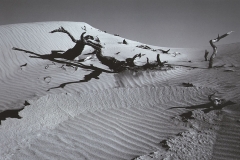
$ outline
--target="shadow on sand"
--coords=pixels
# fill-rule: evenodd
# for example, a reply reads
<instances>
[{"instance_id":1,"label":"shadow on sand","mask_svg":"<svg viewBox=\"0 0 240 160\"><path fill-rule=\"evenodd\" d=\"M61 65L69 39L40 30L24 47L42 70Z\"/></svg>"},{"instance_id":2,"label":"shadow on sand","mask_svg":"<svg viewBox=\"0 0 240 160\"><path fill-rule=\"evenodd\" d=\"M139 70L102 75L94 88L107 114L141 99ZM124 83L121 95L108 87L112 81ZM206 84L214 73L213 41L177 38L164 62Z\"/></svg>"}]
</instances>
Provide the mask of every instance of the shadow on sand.
<instances>
[{"instance_id":1,"label":"shadow on sand","mask_svg":"<svg viewBox=\"0 0 240 160\"><path fill-rule=\"evenodd\" d=\"M207 113L213 110L220 110L225 107L230 105L237 104L231 101L226 101L224 102L223 103L223 104L219 106L215 106L215 108L212 102L211 102L204 104L197 105L185 107L172 107L168 109L172 109L181 108L188 109L192 109L190 110L195 109L203 109L202 111L205 113Z\"/></svg>"},{"instance_id":2,"label":"shadow on sand","mask_svg":"<svg viewBox=\"0 0 240 160\"><path fill-rule=\"evenodd\" d=\"M56 87L53 87L47 90L47 91L51 91L49 90L59 88L64 88L66 85L76 83L87 82L91 80L92 78L99 79L99 77L98 77L102 72L103 71L95 70L90 73L91 74L85 75L83 80L75 81L71 82L63 83L60 85Z\"/></svg>"},{"instance_id":3,"label":"shadow on sand","mask_svg":"<svg viewBox=\"0 0 240 160\"><path fill-rule=\"evenodd\" d=\"M88 66L81 63L79 63L83 61L83 59L78 61L72 60L68 60L70 59L66 57L59 53L60 52L65 52L63 51L52 51L52 54L49 54L41 55L31 51L26 50L13 47L12 49L14 50L21 51L35 56L30 56L28 57L35 58L39 58L45 60L49 60L53 62L54 64L54 62L62 64L66 64L66 66L73 66L82 68L86 69L90 69L93 70L90 74L86 75L85 76L83 80L75 81L71 82L67 82L60 85L59 86L48 89L47 91L49 91L52 89L60 88L64 88L65 86L69 84L76 83L87 82L91 80L92 78L99 79L99 77L98 77L102 72L111 73L116 73L110 71L95 67L92 65ZM57 58L62 58L60 59L55 59ZM91 52L90 54L92 54Z\"/></svg>"},{"instance_id":4,"label":"shadow on sand","mask_svg":"<svg viewBox=\"0 0 240 160\"><path fill-rule=\"evenodd\" d=\"M4 111L0 113L0 124L1 126L1 121L4 120L6 120L6 118L19 118L17 119L23 118L19 116L18 113L25 108L21 108L21 109L7 110Z\"/></svg>"},{"instance_id":5,"label":"shadow on sand","mask_svg":"<svg viewBox=\"0 0 240 160\"><path fill-rule=\"evenodd\" d=\"M24 107L23 108L10 110L6 110L0 113L0 124L1 126L1 121L6 120L6 118L16 118L20 119L23 118L19 116L19 112L23 110L25 107L26 106L31 105L26 101L25 100Z\"/></svg>"}]
</instances>

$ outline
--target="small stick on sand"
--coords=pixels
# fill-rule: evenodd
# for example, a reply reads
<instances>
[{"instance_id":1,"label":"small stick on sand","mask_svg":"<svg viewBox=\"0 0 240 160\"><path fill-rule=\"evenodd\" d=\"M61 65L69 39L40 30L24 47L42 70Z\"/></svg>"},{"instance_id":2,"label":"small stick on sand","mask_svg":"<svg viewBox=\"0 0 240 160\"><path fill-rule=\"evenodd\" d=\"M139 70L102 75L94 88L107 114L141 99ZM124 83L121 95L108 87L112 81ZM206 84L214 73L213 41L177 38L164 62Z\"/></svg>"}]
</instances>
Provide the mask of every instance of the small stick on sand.
<instances>
[{"instance_id":1,"label":"small stick on sand","mask_svg":"<svg viewBox=\"0 0 240 160\"><path fill-rule=\"evenodd\" d=\"M126 40L124 38L123 43L124 44L128 44Z\"/></svg>"},{"instance_id":2,"label":"small stick on sand","mask_svg":"<svg viewBox=\"0 0 240 160\"><path fill-rule=\"evenodd\" d=\"M210 95L209 94L208 98L211 103L212 103L213 107L218 107L222 105L222 100L216 97L214 98L211 97L215 95L215 93L214 93Z\"/></svg>"}]
</instances>

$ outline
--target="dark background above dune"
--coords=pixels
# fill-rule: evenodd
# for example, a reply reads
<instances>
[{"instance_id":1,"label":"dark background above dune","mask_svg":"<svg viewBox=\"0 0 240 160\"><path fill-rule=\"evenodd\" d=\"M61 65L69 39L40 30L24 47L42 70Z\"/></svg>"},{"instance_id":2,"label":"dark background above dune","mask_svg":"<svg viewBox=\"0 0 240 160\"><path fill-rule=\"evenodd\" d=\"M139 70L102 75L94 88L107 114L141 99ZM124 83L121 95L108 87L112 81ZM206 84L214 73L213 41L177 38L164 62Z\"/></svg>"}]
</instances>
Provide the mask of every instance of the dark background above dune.
<instances>
[{"instance_id":1,"label":"dark background above dune","mask_svg":"<svg viewBox=\"0 0 240 160\"><path fill-rule=\"evenodd\" d=\"M1 0L0 5L0 25L19 23L50 21L70 21L85 22L95 27L110 33L120 34L120 36L145 43L154 45L172 47L194 47L209 46L209 40L217 37L217 33L222 34L232 30L236 32L230 36L232 38L227 38L219 42L219 44L225 44L239 42L240 36L239 27L240 29L240 23L239 18L240 12L239 8L240 4L240 0L180 0L153 0L149 1L145 0L100 0L83 0L79 1L75 0L53 0L49 1L27 0L20 0L16 1L10 0Z\"/></svg>"}]
</instances>

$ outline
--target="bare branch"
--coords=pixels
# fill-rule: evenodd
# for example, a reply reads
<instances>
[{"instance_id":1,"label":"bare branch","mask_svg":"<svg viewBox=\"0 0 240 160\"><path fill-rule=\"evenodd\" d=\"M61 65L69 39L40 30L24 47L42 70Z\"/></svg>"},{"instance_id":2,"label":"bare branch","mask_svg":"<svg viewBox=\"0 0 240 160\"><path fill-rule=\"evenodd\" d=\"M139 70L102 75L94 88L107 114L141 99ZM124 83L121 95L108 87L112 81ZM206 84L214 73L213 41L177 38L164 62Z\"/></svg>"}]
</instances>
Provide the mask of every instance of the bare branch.
<instances>
[{"instance_id":1,"label":"bare branch","mask_svg":"<svg viewBox=\"0 0 240 160\"><path fill-rule=\"evenodd\" d=\"M68 35L74 43L77 43L77 40L66 30L62 27L59 28L54 30L48 33L62 32L68 34ZM84 33L86 33L85 31Z\"/></svg>"},{"instance_id":2,"label":"bare branch","mask_svg":"<svg viewBox=\"0 0 240 160\"><path fill-rule=\"evenodd\" d=\"M216 42L217 42L221 39L229 35L233 32L235 31L231 31L227 33L222 35L223 36L219 36L219 33L217 38L212 40L214 44Z\"/></svg>"}]
</instances>

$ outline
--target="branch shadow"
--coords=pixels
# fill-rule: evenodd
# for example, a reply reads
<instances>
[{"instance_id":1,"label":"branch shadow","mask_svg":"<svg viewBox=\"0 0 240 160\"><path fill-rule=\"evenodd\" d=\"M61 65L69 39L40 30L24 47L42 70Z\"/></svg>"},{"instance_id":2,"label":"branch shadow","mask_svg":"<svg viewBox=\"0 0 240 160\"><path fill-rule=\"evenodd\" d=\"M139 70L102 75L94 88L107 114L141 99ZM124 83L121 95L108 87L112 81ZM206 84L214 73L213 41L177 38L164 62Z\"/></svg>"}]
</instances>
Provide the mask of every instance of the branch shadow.
<instances>
[{"instance_id":1,"label":"branch shadow","mask_svg":"<svg viewBox=\"0 0 240 160\"><path fill-rule=\"evenodd\" d=\"M7 120L5 119L7 118L15 118L20 119L23 117L19 116L19 112L23 110L26 106L31 105L26 101L25 101L24 105L25 106L19 109L6 110L1 112L0 113L0 124L1 126L1 121Z\"/></svg>"},{"instance_id":2,"label":"branch shadow","mask_svg":"<svg viewBox=\"0 0 240 160\"><path fill-rule=\"evenodd\" d=\"M224 102L223 103L223 104L218 106L214 106L212 102L207 103L203 104L190 106L184 107L172 107L168 109L172 109L181 108L188 109L192 109L190 110L195 109L204 109L202 110L204 113L208 113L213 110L220 110L225 107L230 105L237 104L231 101L226 101Z\"/></svg>"},{"instance_id":3,"label":"branch shadow","mask_svg":"<svg viewBox=\"0 0 240 160\"><path fill-rule=\"evenodd\" d=\"M81 63L83 60L76 61L72 60L69 60L69 58L67 58L62 54L58 53L63 51L52 51L52 54L46 54L42 55L34 52L22 49L14 47L11 49L15 50L20 51L31 54L31 55L35 55L33 56L28 56L31 58L39 58L45 60L50 60L50 61L62 64L65 64L69 66L73 66L82 68L87 69L91 69L93 70L100 71L108 73L117 73L115 72L114 72L100 68L96 67L92 65L88 66ZM55 58L61 58L61 60L57 59Z\"/></svg>"},{"instance_id":4,"label":"branch shadow","mask_svg":"<svg viewBox=\"0 0 240 160\"><path fill-rule=\"evenodd\" d=\"M96 67L92 65L88 66L81 63L79 63L83 60L78 61L70 60L67 57L67 59L58 52L65 52L63 51L52 51L52 54L46 54L42 55L34 52L22 49L13 47L12 49L15 50L20 51L31 54L32 55L28 57L35 58L39 58L45 60L49 60L53 62L54 64L54 62L62 64L66 64L66 66L73 66L82 68L87 69L91 69L92 71L91 73L84 76L84 79L77 81L63 83L56 87L53 87L47 90L47 91L51 91L49 90L59 88L64 88L66 85L76 83L87 82L91 80L92 78L99 79L99 77L98 77L102 72L111 73L117 73L115 72L110 71L100 68ZM61 58L61 60L57 59L55 58ZM90 53L88 54L92 54L94 53Z\"/></svg>"},{"instance_id":5,"label":"branch shadow","mask_svg":"<svg viewBox=\"0 0 240 160\"><path fill-rule=\"evenodd\" d=\"M21 108L21 109L7 110L4 111L0 113L0 124L1 126L1 121L6 120L6 118L18 118L19 119L23 117L20 117L18 113L25 108Z\"/></svg>"},{"instance_id":6,"label":"branch shadow","mask_svg":"<svg viewBox=\"0 0 240 160\"><path fill-rule=\"evenodd\" d=\"M78 83L87 82L91 80L92 78L99 79L99 77L98 77L102 72L103 71L95 70L93 71L89 74L85 75L83 80L76 81L63 83L56 87L53 87L47 90L48 91L50 91L52 89L63 88L67 85L69 84Z\"/></svg>"}]
</instances>

